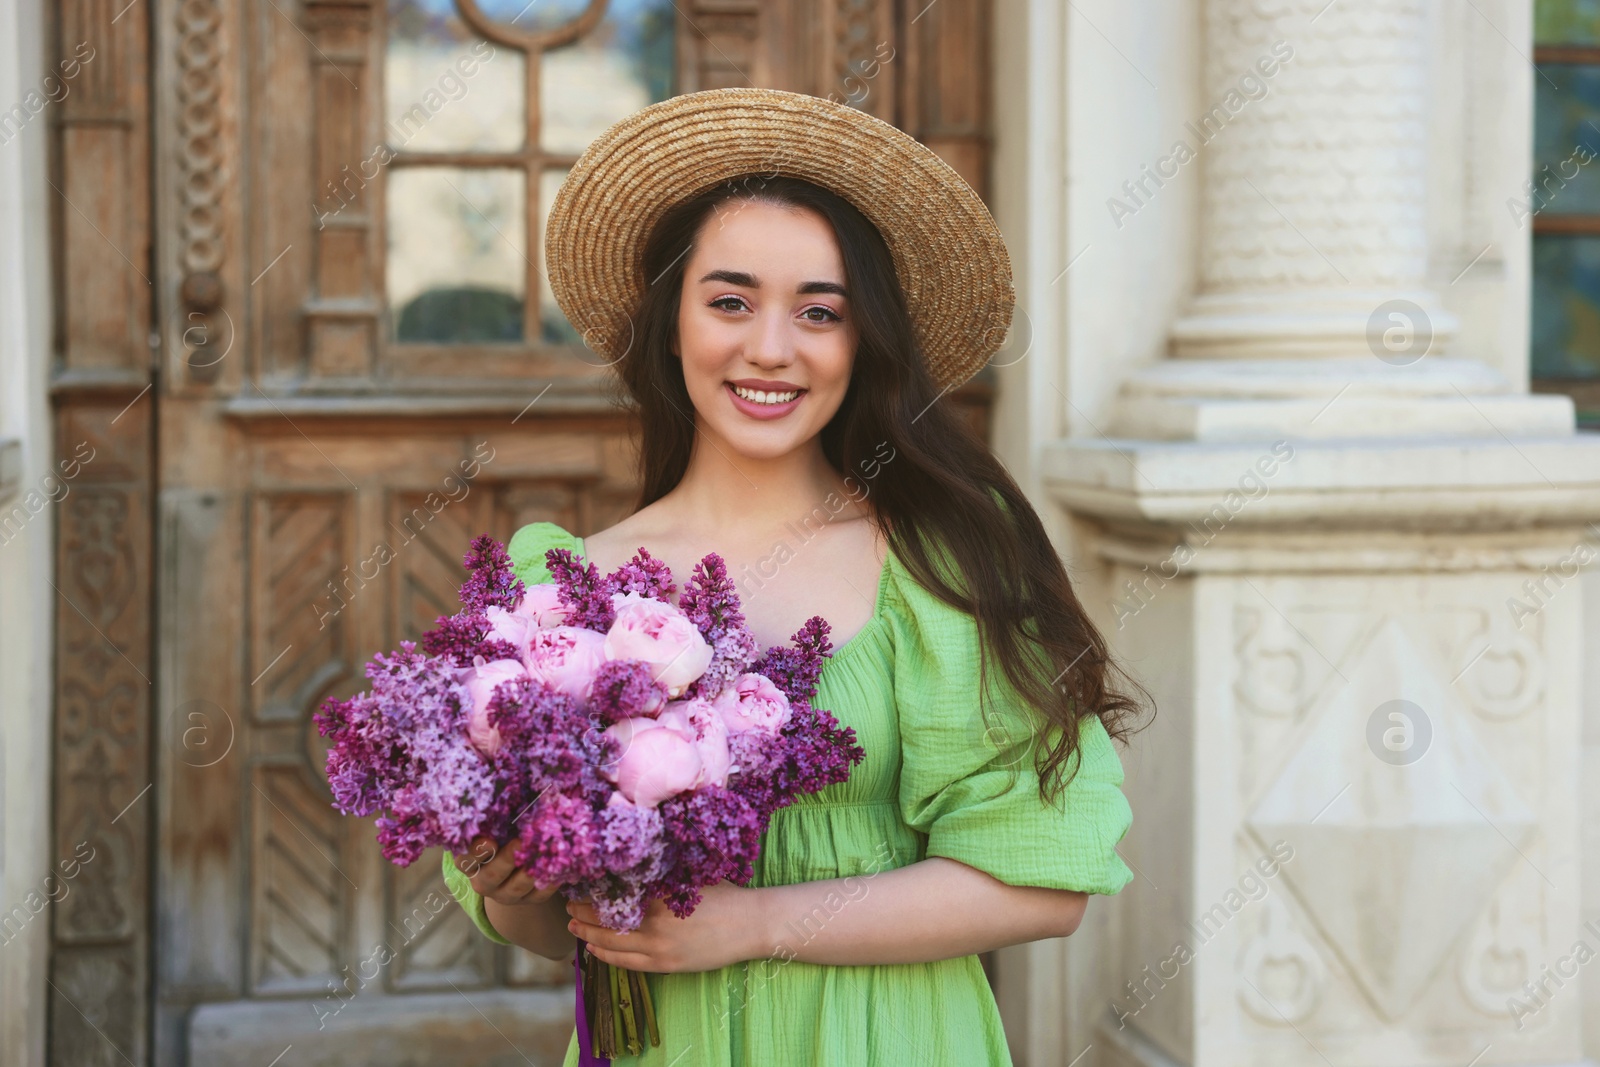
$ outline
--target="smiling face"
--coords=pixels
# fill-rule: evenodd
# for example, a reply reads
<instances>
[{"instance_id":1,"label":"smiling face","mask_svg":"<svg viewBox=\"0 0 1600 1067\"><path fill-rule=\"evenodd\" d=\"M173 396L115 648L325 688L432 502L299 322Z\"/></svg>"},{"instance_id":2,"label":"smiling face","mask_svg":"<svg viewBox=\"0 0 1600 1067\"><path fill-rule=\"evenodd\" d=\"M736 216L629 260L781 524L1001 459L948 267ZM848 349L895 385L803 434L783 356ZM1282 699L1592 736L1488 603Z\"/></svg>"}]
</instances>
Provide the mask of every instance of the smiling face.
<instances>
[{"instance_id":1,"label":"smiling face","mask_svg":"<svg viewBox=\"0 0 1600 1067\"><path fill-rule=\"evenodd\" d=\"M724 203L707 217L686 263L673 350L681 359L686 387L697 413L697 428L723 450L757 459L777 458L813 440L841 406L849 384L857 339L841 255L831 225L811 209L739 200Z\"/></svg>"}]
</instances>

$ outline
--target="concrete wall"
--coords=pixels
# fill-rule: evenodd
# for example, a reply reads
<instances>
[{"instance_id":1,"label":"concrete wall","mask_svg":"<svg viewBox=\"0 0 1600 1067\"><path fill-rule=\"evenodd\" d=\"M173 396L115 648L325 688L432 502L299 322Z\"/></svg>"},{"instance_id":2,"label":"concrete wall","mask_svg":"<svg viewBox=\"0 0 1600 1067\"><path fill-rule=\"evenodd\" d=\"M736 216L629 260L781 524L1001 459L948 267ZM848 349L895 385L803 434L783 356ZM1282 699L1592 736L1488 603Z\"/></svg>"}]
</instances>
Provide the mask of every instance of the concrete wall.
<instances>
[{"instance_id":1,"label":"concrete wall","mask_svg":"<svg viewBox=\"0 0 1600 1067\"><path fill-rule=\"evenodd\" d=\"M49 870L50 663L54 600L50 584L54 517L45 482L53 464L47 396L48 355L51 344L47 185L45 157L49 107L30 115L17 134L0 143L0 1063L22 1067L44 1062L46 954L50 914L44 879ZM0 118L27 102L42 80L44 7L40 0L0 2Z\"/></svg>"}]
</instances>

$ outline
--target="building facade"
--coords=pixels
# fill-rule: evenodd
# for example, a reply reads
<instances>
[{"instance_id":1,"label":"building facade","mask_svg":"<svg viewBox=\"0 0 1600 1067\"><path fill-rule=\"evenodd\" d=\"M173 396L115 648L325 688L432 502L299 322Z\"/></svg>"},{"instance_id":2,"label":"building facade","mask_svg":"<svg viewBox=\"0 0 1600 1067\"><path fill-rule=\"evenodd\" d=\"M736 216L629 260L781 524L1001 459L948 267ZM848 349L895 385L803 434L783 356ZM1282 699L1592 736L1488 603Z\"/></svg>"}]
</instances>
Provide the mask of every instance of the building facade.
<instances>
[{"instance_id":1,"label":"building facade","mask_svg":"<svg viewBox=\"0 0 1600 1067\"><path fill-rule=\"evenodd\" d=\"M1533 13L1528 3L962 0L719 0L501 5L450 0L140 0L132 5L21 0L0 11L0 747L1 1062L268 1064L288 1046L336 1063L488 1062L514 1048L555 1063L571 1020L565 973L483 941L443 898L435 864L389 869L364 826L330 811L310 711L360 687L360 663L446 611L465 540L545 518L586 533L625 514L632 488L627 423L541 281L542 213L571 160L609 122L675 91L750 83L832 96L897 123L939 151L985 196L1006 233L1019 288L1015 329L993 366L955 397L1036 500L1089 606L1160 709L1123 758L1136 823L1120 847L1137 877L1116 899L1095 899L1078 934L986 957L1019 1065L1554 1064L1600 1057L1600 985L1583 964L1600 950L1600 797L1600 641L1583 608L1599 606L1600 443L1577 431L1570 397L1531 389ZM371 979L352 977L380 944L394 960ZM492 1025L462 1026L462 996Z\"/></svg>"}]
</instances>

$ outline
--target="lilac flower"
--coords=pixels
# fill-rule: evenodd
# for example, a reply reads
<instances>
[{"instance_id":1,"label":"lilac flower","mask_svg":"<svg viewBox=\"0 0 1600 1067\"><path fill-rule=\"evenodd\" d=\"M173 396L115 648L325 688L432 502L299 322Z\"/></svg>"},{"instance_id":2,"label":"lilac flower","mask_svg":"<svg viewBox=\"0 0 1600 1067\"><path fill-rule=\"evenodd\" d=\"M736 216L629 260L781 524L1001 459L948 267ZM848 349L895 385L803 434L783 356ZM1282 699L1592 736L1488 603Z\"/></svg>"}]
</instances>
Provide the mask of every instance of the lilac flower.
<instances>
[{"instance_id":1,"label":"lilac flower","mask_svg":"<svg viewBox=\"0 0 1600 1067\"><path fill-rule=\"evenodd\" d=\"M791 639L794 647L776 646L770 649L750 667L750 671L767 677L793 700L797 697L808 701L814 696L824 662L831 652L831 643L828 638L830 625L819 616L812 616Z\"/></svg>"},{"instance_id":2,"label":"lilac flower","mask_svg":"<svg viewBox=\"0 0 1600 1067\"><path fill-rule=\"evenodd\" d=\"M481 826L481 811L495 792L492 771L473 749L466 731L466 696L447 661L416 653L413 642L403 642L400 652L376 655L365 670L373 688L344 701L329 698L315 719L320 732L333 740L326 767L337 807L348 814L367 815L382 810L386 813L379 825L385 856L402 866L411 863L425 846L438 845L464 850Z\"/></svg>"},{"instance_id":3,"label":"lilac flower","mask_svg":"<svg viewBox=\"0 0 1600 1067\"><path fill-rule=\"evenodd\" d=\"M464 668L472 665L474 657L483 643L489 628L487 617L479 613L466 612L453 616L442 616L438 618L435 629L424 634L422 638L423 649L430 655L442 657L451 661L455 666ZM514 651L510 656L496 656L492 658L519 658Z\"/></svg>"},{"instance_id":4,"label":"lilac flower","mask_svg":"<svg viewBox=\"0 0 1600 1067\"><path fill-rule=\"evenodd\" d=\"M686 585L678 607L696 626L712 646L712 659L704 672L685 695L712 700L738 675L745 672L756 655L757 643L747 627L740 607L735 583L729 578L724 561L714 552L704 557Z\"/></svg>"},{"instance_id":5,"label":"lilac flower","mask_svg":"<svg viewBox=\"0 0 1600 1067\"><path fill-rule=\"evenodd\" d=\"M561 604L569 610L566 625L585 627L602 632L608 630L614 618L614 609L610 595L616 591L612 577L602 577L593 564L580 564L575 554L566 549L552 548L546 552L547 568L559 590Z\"/></svg>"},{"instance_id":6,"label":"lilac flower","mask_svg":"<svg viewBox=\"0 0 1600 1067\"><path fill-rule=\"evenodd\" d=\"M750 881L762 831L760 815L747 799L732 789L708 785L696 791L680 795L662 803L661 808L671 873L663 882L661 896L679 919L687 917L702 898L698 888L727 879L743 885Z\"/></svg>"},{"instance_id":7,"label":"lilac flower","mask_svg":"<svg viewBox=\"0 0 1600 1067\"><path fill-rule=\"evenodd\" d=\"M666 704L668 697L666 688L653 679L654 672L648 664L636 659L618 659L605 662L597 671L590 695L592 709L602 727L607 727L625 718L655 717Z\"/></svg>"},{"instance_id":8,"label":"lilac flower","mask_svg":"<svg viewBox=\"0 0 1600 1067\"><path fill-rule=\"evenodd\" d=\"M608 576L617 593L635 593L641 596L667 601L676 588L671 572L664 562L654 558L641 546L634 558Z\"/></svg>"},{"instance_id":9,"label":"lilac flower","mask_svg":"<svg viewBox=\"0 0 1600 1067\"><path fill-rule=\"evenodd\" d=\"M463 562L471 574L460 590L459 596L462 604L470 612L481 613L491 606L496 606L509 610L513 609L524 593L524 584L513 572L511 561L505 546L486 533L474 539Z\"/></svg>"}]
</instances>

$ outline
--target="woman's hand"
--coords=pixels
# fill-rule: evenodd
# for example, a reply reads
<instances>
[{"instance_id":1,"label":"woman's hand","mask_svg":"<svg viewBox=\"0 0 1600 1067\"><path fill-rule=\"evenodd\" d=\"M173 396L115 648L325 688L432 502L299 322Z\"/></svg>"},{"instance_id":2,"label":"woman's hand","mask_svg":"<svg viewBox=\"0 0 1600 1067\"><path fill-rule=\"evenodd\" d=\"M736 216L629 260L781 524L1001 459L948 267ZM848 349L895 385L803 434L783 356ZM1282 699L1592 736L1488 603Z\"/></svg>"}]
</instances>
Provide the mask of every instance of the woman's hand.
<instances>
[{"instance_id":1,"label":"woman's hand","mask_svg":"<svg viewBox=\"0 0 1600 1067\"><path fill-rule=\"evenodd\" d=\"M474 839L466 856L452 854L457 867L468 876L473 889L485 898L506 906L541 904L551 899L559 887L538 888L531 876L517 868L514 859L514 843L498 844L488 837L481 835Z\"/></svg>"},{"instance_id":2,"label":"woman's hand","mask_svg":"<svg viewBox=\"0 0 1600 1067\"><path fill-rule=\"evenodd\" d=\"M599 925L596 909L588 902L568 901L565 908L573 918L567 929L588 944L589 951L603 962L633 970L660 973L708 971L770 954L762 936L761 914L757 904L761 890L742 887L726 880L701 889L702 899L688 919L678 919L661 899L649 900L640 928L623 934Z\"/></svg>"}]
</instances>

